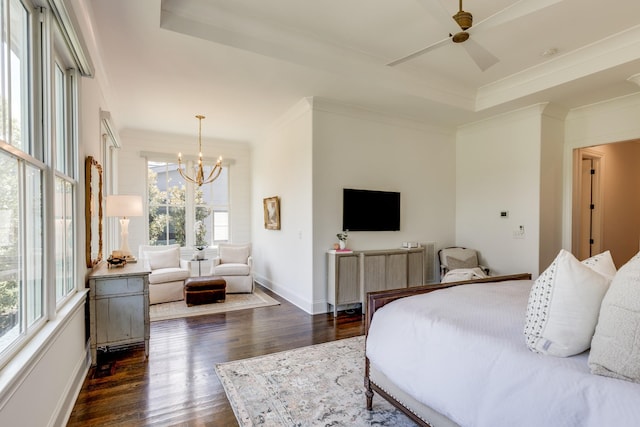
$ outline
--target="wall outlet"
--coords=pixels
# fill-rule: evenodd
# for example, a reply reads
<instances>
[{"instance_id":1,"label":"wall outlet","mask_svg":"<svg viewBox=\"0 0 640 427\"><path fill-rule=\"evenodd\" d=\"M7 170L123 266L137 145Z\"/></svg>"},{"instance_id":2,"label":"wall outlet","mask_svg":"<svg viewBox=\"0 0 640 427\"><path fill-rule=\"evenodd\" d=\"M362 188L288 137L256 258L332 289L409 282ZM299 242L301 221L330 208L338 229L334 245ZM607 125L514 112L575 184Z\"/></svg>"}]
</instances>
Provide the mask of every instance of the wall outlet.
<instances>
[{"instance_id":1,"label":"wall outlet","mask_svg":"<svg viewBox=\"0 0 640 427\"><path fill-rule=\"evenodd\" d=\"M520 225L517 229L513 230L513 238L516 239L524 239L525 237L525 230L524 225Z\"/></svg>"}]
</instances>

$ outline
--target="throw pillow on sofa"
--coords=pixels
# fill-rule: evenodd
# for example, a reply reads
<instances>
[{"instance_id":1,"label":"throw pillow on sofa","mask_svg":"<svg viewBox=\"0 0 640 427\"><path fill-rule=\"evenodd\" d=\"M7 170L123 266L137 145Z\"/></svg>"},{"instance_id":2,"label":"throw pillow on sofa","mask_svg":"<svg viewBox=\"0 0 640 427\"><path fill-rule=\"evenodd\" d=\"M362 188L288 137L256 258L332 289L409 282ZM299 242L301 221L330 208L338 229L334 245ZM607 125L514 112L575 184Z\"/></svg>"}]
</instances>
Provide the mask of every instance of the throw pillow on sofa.
<instances>
[{"instance_id":1,"label":"throw pillow on sofa","mask_svg":"<svg viewBox=\"0 0 640 427\"><path fill-rule=\"evenodd\" d=\"M224 246L220 245L219 249L221 262L224 263L235 263L246 264L247 260L250 255L250 245L234 246Z\"/></svg>"},{"instance_id":2,"label":"throw pillow on sofa","mask_svg":"<svg viewBox=\"0 0 640 427\"><path fill-rule=\"evenodd\" d=\"M148 251L146 254L150 269L155 270L165 268L176 268L180 267L180 250L178 247L159 251Z\"/></svg>"}]
</instances>

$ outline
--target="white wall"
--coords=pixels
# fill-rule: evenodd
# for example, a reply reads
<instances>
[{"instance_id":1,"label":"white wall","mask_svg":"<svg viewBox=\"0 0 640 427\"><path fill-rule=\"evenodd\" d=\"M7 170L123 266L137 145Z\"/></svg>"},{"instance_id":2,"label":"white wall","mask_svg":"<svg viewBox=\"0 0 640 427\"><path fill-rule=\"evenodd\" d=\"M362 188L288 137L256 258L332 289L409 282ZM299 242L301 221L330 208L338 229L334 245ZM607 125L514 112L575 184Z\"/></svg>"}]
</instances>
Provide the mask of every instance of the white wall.
<instances>
[{"instance_id":1,"label":"white wall","mask_svg":"<svg viewBox=\"0 0 640 427\"><path fill-rule=\"evenodd\" d=\"M350 232L349 245L356 249L399 248L402 241L435 241L447 244L453 241L454 186L455 174L454 131L408 120L385 116L317 99L314 103L314 213L321 215L318 230L322 234L316 237L320 249L325 250L337 241L336 235L342 228L342 188L352 188L401 192L401 230L396 232Z\"/></svg>"},{"instance_id":2,"label":"white wall","mask_svg":"<svg viewBox=\"0 0 640 427\"><path fill-rule=\"evenodd\" d=\"M474 248L480 251L481 261L490 268L495 275L528 272L536 276L539 268L540 221L541 117L542 106L538 105L463 126L458 130L456 148L456 245ZM514 239L513 233L520 225L524 225L525 235L523 239ZM500 211L508 211L508 217L503 219L500 215Z\"/></svg>"},{"instance_id":3,"label":"white wall","mask_svg":"<svg viewBox=\"0 0 640 427\"><path fill-rule=\"evenodd\" d=\"M303 99L294 106L255 143L252 151L253 165L252 173L253 183L252 209L255 213L252 218L253 234L253 249L256 277L258 281L308 312L312 312L314 303L311 283L313 234L312 189L312 116L309 100ZM268 230L264 228L263 207L263 198L279 196L281 205L281 230Z\"/></svg>"},{"instance_id":4,"label":"white wall","mask_svg":"<svg viewBox=\"0 0 640 427\"><path fill-rule=\"evenodd\" d=\"M121 146L118 152L118 194L137 194L147 201L147 171L146 158L142 154L146 152L165 154L169 161L177 161L178 151L185 156L197 156L197 134L183 135L164 134L131 129L127 129L120 132ZM210 157L214 160L221 155L225 161L233 163L229 166L230 204L230 241L239 243L251 241L251 206L250 202L251 186L251 164L249 144L247 142L210 139L202 137L203 153L205 158ZM137 255L139 245L147 244L148 236L147 215L131 218L129 228L129 243L133 253Z\"/></svg>"},{"instance_id":5,"label":"white wall","mask_svg":"<svg viewBox=\"0 0 640 427\"><path fill-rule=\"evenodd\" d=\"M277 195L281 197L282 231L263 230L262 216L254 216L254 250L257 277L263 283L310 313L326 312L326 252L337 240L336 235L342 229L342 189L346 187L378 190L399 191L401 195L401 232L351 232L348 244L353 250L399 248L402 241L437 242L447 245L453 243L454 227L454 154L453 131L381 115L315 98L301 100L254 146L253 191L254 210L262 209L262 198Z\"/></svg>"},{"instance_id":6,"label":"white wall","mask_svg":"<svg viewBox=\"0 0 640 427\"><path fill-rule=\"evenodd\" d=\"M342 189L349 188L390 191L401 192L401 231L375 232L349 232L348 247L359 250L399 248L403 241L436 242L439 247L451 245L454 240L455 196L455 157L454 130L382 115L315 98L313 106L313 203L314 231L313 276L314 300L318 311L326 306L326 271L327 267L326 252L337 241L336 234L342 230Z\"/></svg>"},{"instance_id":7,"label":"white wall","mask_svg":"<svg viewBox=\"0 0 640 427\"><path fill-rule=\"evenodd\" d=\"M561 247L571 251L573 174L573 149L640 138L640 93L572 110L567 113L553 106L539 105L463 126L459 129L457 143L456 244L475 247L481 251L483 262L490 266L496 275L526 271L536 275L547 267ZM513 239L513 231L520 225L525 225L525 239ZM502 210L509 210L509 217L501 220L498 214ZM620 213L610 212L613 217Z\"/></svg>"},{"instance_id":8,"label":"white wall","mask_svg":"<svg viewBox=\"0 0 640 427\"><path fill-rule=\"evenodd\" d=\"M564 121L566 117L567 111L556 106L548 104L542 107L541 124L541 142L540 189L540 205L539 209L540 219L539 260L539 272L544 271L555 258L562 247L562 188L564 140Z\"/></svg>"}]
</instances>

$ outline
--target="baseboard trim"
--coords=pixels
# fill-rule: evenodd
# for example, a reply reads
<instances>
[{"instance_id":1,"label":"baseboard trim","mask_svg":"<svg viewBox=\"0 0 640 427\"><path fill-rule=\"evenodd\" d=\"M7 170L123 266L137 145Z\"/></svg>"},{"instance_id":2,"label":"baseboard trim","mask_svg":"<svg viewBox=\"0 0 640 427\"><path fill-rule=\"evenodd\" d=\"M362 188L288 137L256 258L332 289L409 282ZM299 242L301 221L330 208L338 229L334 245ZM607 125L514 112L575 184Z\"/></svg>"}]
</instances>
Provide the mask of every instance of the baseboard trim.
<instances>
[{"instance_id":1,"label":"baseboard trim","mask_svg":"<svg viewBox=\"0 0 640 427\"><path fill-rule=\"evenodd\" d=\"M59 403L52 418L52 423L48 424L52 427L67 425L72 412L85 380L89 372L91 362L90 341L86 342L84 356L80 358L74 370L75 374L71 378Z\"/></svg>"},{"instance_id":2,"label":"baseboard trim","mask_svg":"<svg viewBox=\"0 0 640 427\"><path fill-rule=\"evenodd\" d=\"M289 302L295 305L304 311L310 314L319 314L316 312L314 312L315 306L313 303L301 298L297 295L291 292L285 287L279 286L268 279L267 278L257 274L254 274L254 278L255 282L268 289L285 299Z\"/></svg>"}]
</instances>

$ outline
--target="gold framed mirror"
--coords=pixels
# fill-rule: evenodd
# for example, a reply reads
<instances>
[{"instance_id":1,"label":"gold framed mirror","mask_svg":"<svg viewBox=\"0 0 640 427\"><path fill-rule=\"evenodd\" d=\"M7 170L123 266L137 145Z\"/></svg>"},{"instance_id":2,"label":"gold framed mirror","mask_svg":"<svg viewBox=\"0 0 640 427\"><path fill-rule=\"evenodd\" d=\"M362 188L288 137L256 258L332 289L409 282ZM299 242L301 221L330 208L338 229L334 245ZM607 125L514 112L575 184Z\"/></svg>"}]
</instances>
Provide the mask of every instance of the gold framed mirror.
<instances>
[{"instance_id":1,"label":"gold framed mirror","mask_svg":"<svg viewBox=\"0 0 640 427\"><path fill-rule=\"evenodd\" d=\"M85 217L86 239L86 263L88 268L92 268L102 260L103 248L103 194L102 189L103 185L102 166L92 156L88 156L85 161Z\"/></svg>"}]
</instances>

